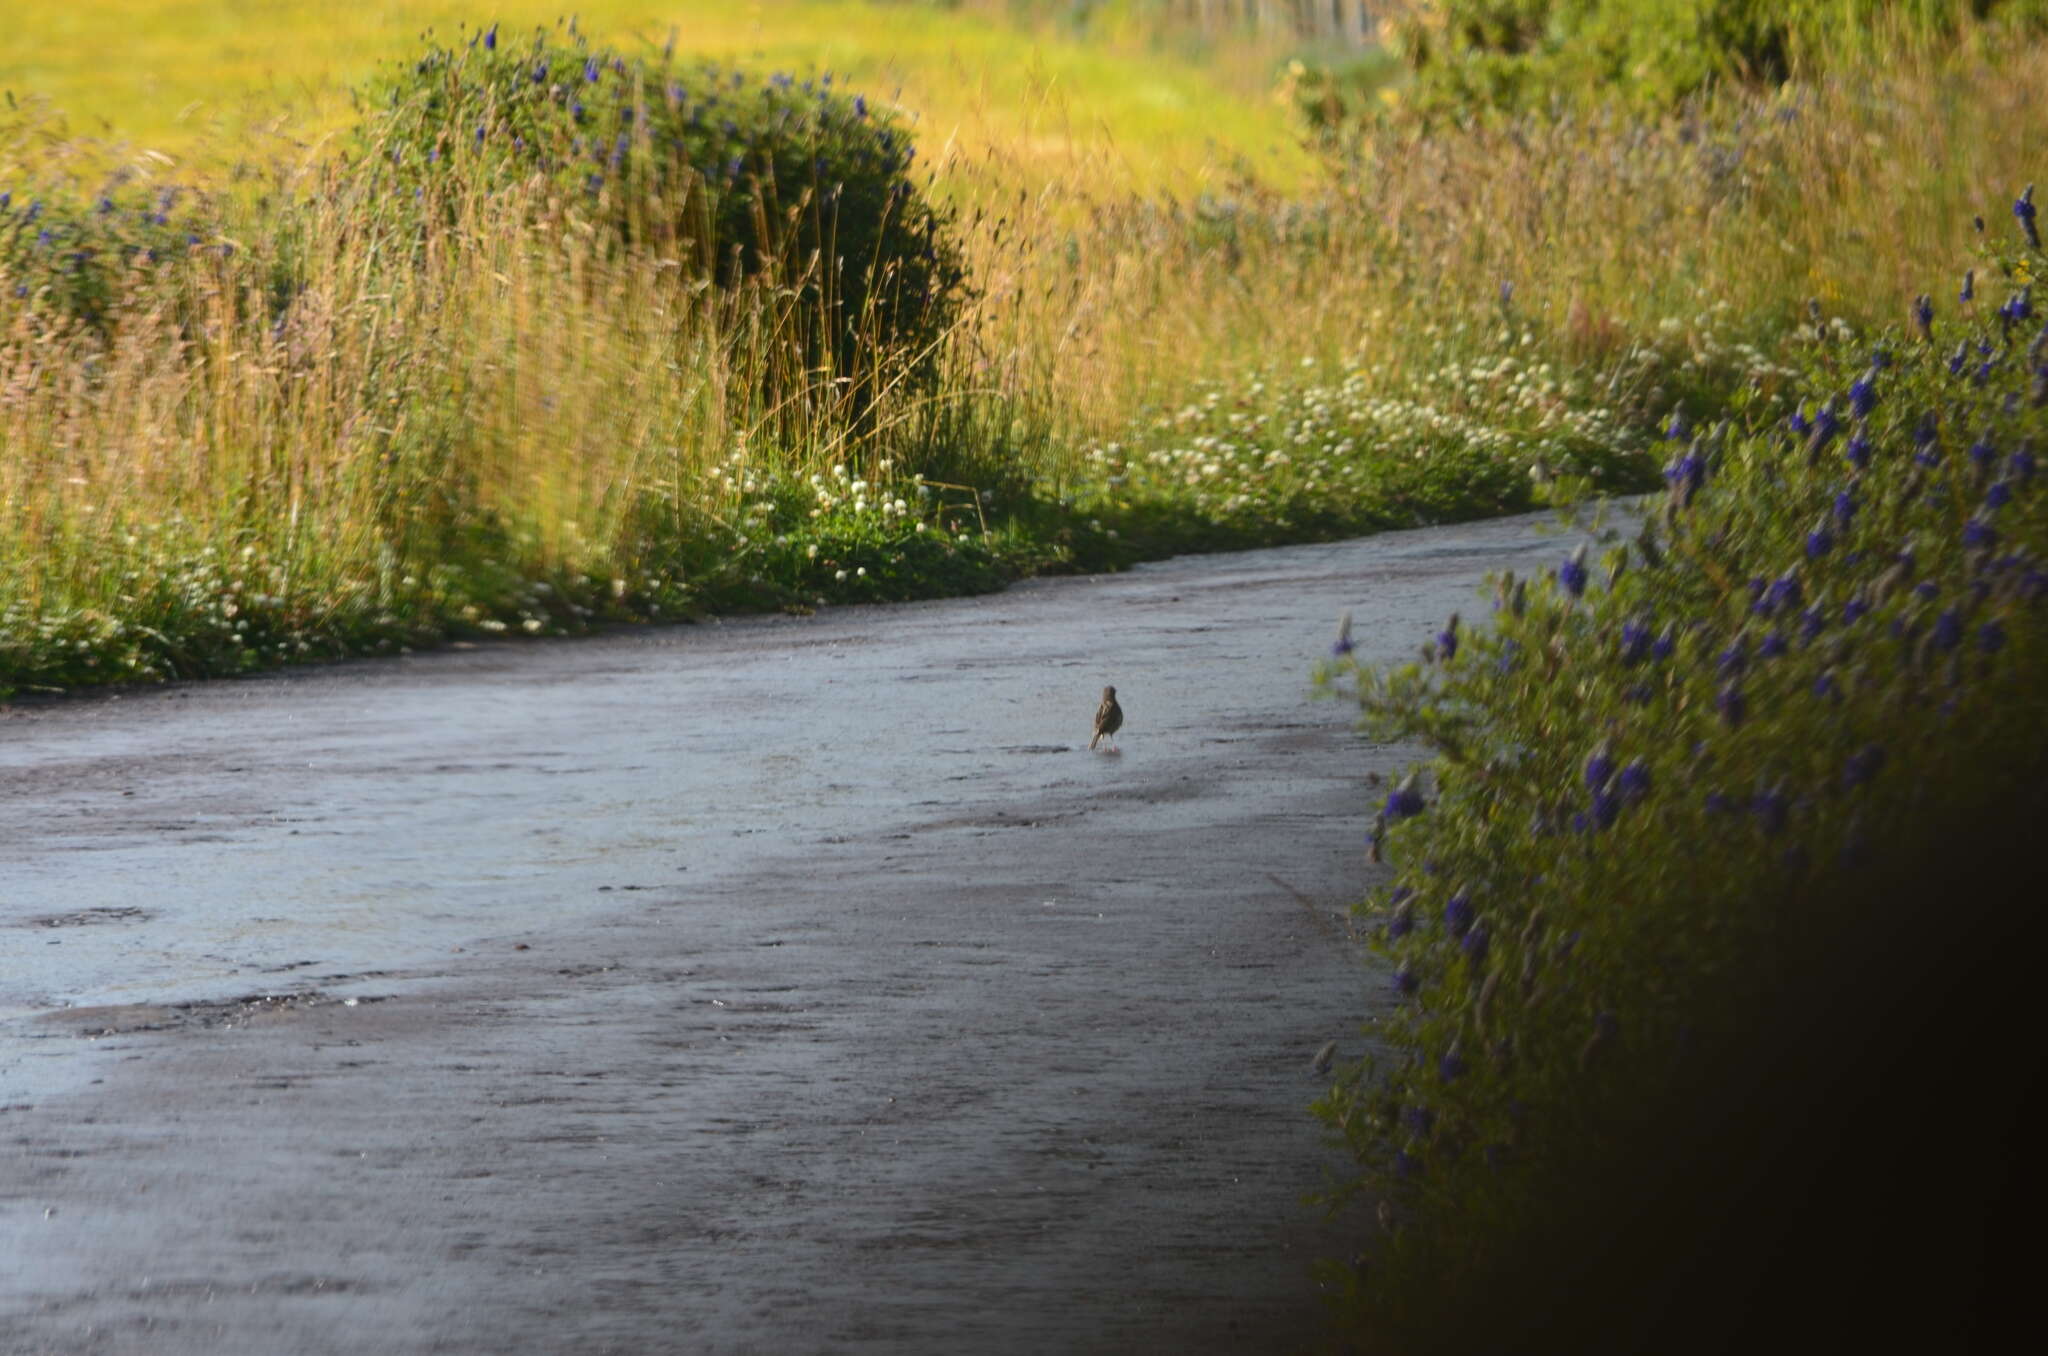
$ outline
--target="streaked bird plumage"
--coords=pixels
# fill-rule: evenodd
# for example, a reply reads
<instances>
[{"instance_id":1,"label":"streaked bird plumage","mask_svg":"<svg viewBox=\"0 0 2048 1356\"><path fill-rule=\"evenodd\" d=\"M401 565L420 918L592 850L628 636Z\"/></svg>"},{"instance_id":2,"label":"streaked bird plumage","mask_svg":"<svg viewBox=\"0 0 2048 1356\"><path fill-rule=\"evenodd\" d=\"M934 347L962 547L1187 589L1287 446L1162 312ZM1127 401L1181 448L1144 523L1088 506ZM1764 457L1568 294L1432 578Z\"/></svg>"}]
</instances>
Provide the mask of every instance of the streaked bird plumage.
<instances>
[{"instance_id":1,"label":"streaked bird plumage","mask_svg":"<svg viewBox=\"0 0 2048 1356\"><path fill-rule=\"evenodd\" d=\"M1094 719L1093 734L1089 746L1090 751L1094 749L1101 740L1108 737L1112 750L1115 746L1114 736L1123 721L1123 714L1116 697L1116 689L1112 686L1106 686Z\"/></svg>"}]
</instances>

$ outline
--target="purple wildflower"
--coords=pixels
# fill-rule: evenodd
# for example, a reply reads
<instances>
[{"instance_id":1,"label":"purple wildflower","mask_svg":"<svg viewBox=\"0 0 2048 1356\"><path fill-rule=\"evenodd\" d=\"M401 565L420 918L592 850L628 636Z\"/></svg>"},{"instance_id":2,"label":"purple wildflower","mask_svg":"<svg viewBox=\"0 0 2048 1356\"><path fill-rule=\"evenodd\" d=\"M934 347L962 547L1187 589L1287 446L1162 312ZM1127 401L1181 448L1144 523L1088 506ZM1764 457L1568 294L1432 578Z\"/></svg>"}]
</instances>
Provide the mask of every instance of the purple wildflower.
<instances>
[{"instance_id":1,"label":"purple wildflower","mask_svg":"<svg viewBox=\"0 0 2048 1356\"><path fill-rule=\"evenodd\" d=\"M1470 962L1476 966L1484 962L1489 951L1489 931L1484 925L1473 927L1464 937L1461 944L1463 951Z\"/></svg>"},{"instance_id":2,"label":"purple wildflower","mask_svg":"<svg viewBox=\"0 0 2048 1356\"><path fill-rule=\"evenodd\" d=\"M1803 642L1811 644L1826 627L1826 614L1822 607L1815 605L1801 615L1801 634Z\"/></svg>"},{"instance_id":3,"label":"purple wildflower","mask_svg":"<svg viewBox=\"0 0 2048 1356\"><path fill-rule=\"evenodd\" d=\"M1651 645L1651 658L1657 662L1663 662L1671 658L1676 649L1676 635L1673 627L1667 626Z\"/></svg>"},{"instance_id":4,"label":"purple wildflower","mask_svg":"<svg viewBox=\"0 0 2048 1356\"><path fill-rule=\"evenodd\" d=\"M1592 827L1598 830L1604 830L1611 827L1617 818L1622 805L1621 798L1611 790L1602 789L1593 794L1590 810L1590 822Z\"/></svg>"},{"instance_id":5,"label":"purple wildflower","mask_svg":"<svg viewBox=\"0 0 2048 1356\"><path fill-rule=\"evenodd\" d=\"M1944 651L1954 650L1962 638L1962 626L1960 617L1956 609L1950 607L1939 614L1932 629L1931 638L1936 647Z\"/></svg>"},{"instance_id":6,"label":"purple wildflower","mask_svg":"<svg viewBox=\"0 0 2048 1356\"><path fill-rule=\"evenodd\" d=\"M494 23L484 35L483 44L486 50L495 50L497 43L498 25Z\"/></svg>"},{"instance_id":7,"label":"purple wildflower","mask_svg":"<svg viewBox=\"0 0 2048 1356\"><path fill-rule=\"evenodd\" d=\"M1988 654L1997 652L2003 648L2006 642L2006 633L2002 623L1994 619L1986 622L1978 630L1978 646L1981 651Z\"/></svg>"},{"instance_id":8,"label":"purple wildflower","mask_svg":"<svg viewBox=\"0 0 2048 1356\"><path fill-rule=\"evenodd\" d=\"M1604 787L1614 774L1615 767L1611 754L1611 746L1604 742L1589 756L1583 771L1584 782L1588 789L1596 792Z\"/></svg>"},{"instance_id":9,"label":"purple wildflower","mask_svg":"<svg viewBox=\"0 0 2048 1356\"><path fill-rule=\"evenodd\" d=\"M1652 637L1647 626L1632 621L1622 624L1620 640L1620 659L1626 665L1638 664L1650 652Z\"/></svg>"},{"instance_id":10,"label":"purple wildflower","mask_svg":"<svg viewBox=\"0 0 2048 1356\"><path fill-rule=\"evenodd\" d=\"M1852 524L1859 505L1852 489L1844 489L1837 494L1833 502L1832 511L1836 519L1845 529Z\"/></svg>"},{"instance_id":11,"label":"purple wildflower","mask_svg":"<svg viewBox=\"0 0 2048 1356\"><path fill-rule=\"evenodd\" d=\"M1872 445L1866 437L1859 433L1850 438L1845 447L1845 456L1850 463L1860 469L1868 467L1871 457Z\"/></svg>"},{"instance_id":12,"label":"purple wildflower","mask_svg":"<svg viewBox=\"0 0 2048 1356\"><path fill-rule=\"evenodd\" d=\"M2030 482L2036 470L2036 460L2030 448L2024 444L2011 455L2008 463L2013 475L2024 484Z\"/></svg>"},{"instance_id":13,"label":"purple wildflower","mask_svg":"<svg viewBox=\"0 0 2048 1356\"><path fill-rule=\"evenodd\" d=\"M1996 531L1984 517L1978 515L1972 517L1965 525L1962 535L1963 545L1968 549L1990 548L1998 542L1998 535Z\"/></svg>"},{"instance_id":14,"label":"purple wildflower","mask_svg":"<svg viewBox=\"0 0 2048 1356\"><path fill-rule=\"evenodd\" d=\"M1986 510L1994 511L2008 504L2012 497L2010 484L2002 479L1994 482L1987 490L1984 502Z\"/></svg>"},{"instance_id":15,"label":"purple wildflower","mask_svg":"<svg viewBox=\"0 0 2048 1356\"><path fill-rule=\"evenodd\" d=\"M1441 1057L1438 1064L1438 1072L1443 1082L1451 1082L1464 1075L1468 1070L1468 1065L1455 1046Z\"/></svg>"},{"instance_id":16,"label":"purple wildflower","mask_svg":"<svg viewBox=\"0 0 2048 1356\"><path fill-rule=\"evenodd\" d=\"M1456 655L1459 642L1458 629L1460 616L1454 612L1450 616L1443 630L1437 633L1435 640L1438 651L1444 661L1448 662Z\"/></svg>"},{"instance_id":17,"label":"purple wildflower","mask_svg":"<svg viewBox=\"0 0 2048 1356\"><path fill-rule=\"evenodd\" d=\"M1805 546L1808 559L1816 559L1827 554L1834 544L1833 536L1824 524L1807 535Z\"/></svg>"},{"instance_id":18,"label":"purple wildflower","mask_svg":"<svg viewBox=\"0 0 2048 1356\"><path fill-rule=\"evenodd\" d=\"M584 78L587 83L596 83L600 78L602 68L598 58L592 57L587 59L584 68Z\"/></svg>"},{"instance_id":19,"label":"purple wildflower","mask_svg":"<svg viewBox=\"0 0 2048 1356\"><path fill-rule=\"evenodd\" d=\"M1583 544L1564 562L1559 571L1559 580L1574 599L1582 596L1587 582L1585 563L1588 548Z\"/></svg>"},{"instance_id":20,"label":"purple wildflower","mask_svg":"<svg viewBox=\"0 0 2048 1356\"><path fill-rule=\"evenodd\" d=\"M1959 302L1968 303L1974 299L1974 270L1966 270L1965 276L1962 287L1959 293Z\"/></svg>"},{"instance_id":21,"label":"purple wildflower","mask_svg":"<svg viewBox=\"0 0 2048 1356\"><path fill-rule=\"evenodd\" d=\"M2032 248L2040 251L2042 244L2036 219L2037 213L2033 198L2034 185L2030 183L2014 203L2012 210Z\"/></svg>"},{"instance_id":22,"label":"purple wildflower","mask_svg":"<svg viewBox=\"0 0 2048 1356\"><path fill-rule=\"evenodd\" d=\"M1413 995L1419 988L1420 980L1411 967L1405 964L1392 976L1392 982L1397 991L1405 995Z\"/></svg>"},{"instance_id":23,"label":"purple wildflower","mask_svg":"<svg viewBox=\"0 0 2048 1356\"><path fill-rule=\"evenodd\" d=\"M1467 893L1461 891L1452 895L1446 903L1444 911L1445 928L1452 937L1463 938L1476 920L1476 912Z\"/></svg>"},{"instance_id":24,"label":"purple wildflower","mask_svg":"<svg viewBox=\"0 0 2048 1356\"><path fill-rule=\"evenodd\" d=\"M1912 310L1912 317L1923 338L1931 340L1932 336L1931 328L1934 317L1934 309L1930 297L1924 294L1916 297Z\"/></svg>"},{"instance_id":25,"label":"purple wildflower","mask_svg":"<svg viewBox=\"0 0 2048 1356\"><path fill-rule=\"evenodd\" d=\"M1337 638L1331 649L1332 657L1341 658L1352 653L1355 647L1352 638L1352 613L1347 610L1341 615Z\"/></svg>"},{"instance_id":26,"label":"purple wildflower","mask_svg":"<svg viewBox=\"0 0 2048 1356\"><path fill-rule=\"evenodd\" d=\"M1763 600L1766 615L1774 615L1798 608L1803 600L1801 586L1795 574L1788 572L1772 582Z\"/></svg>"},{"instance_id":27,"label":"purple wildflower","mask_svg":"<svg viewBox=\"0 0 2048 1356\"><path fill-rule=\"evenodd\" d=\"M1665 431L1665 436L1672 441L1683 441L1688 437L1689 431L1688 425L1682 409L1674 409L1671 419Z\"/></svg>"},{"instance_id":28,"label":"purple wildflower","mask_svg":"<svg viewBox=\"0 0 2048 1356\"><path fill-rule=\"evenodd\" d=\"M1855 380L1849 389L1849 404L1852 415L1858 418L1866 417L1875 407L1877 400L1875 381L1875 374L1874 370Z\"/></svg>"},{"instance_id":29,"label":"purple wildflower","mask_svg":"<svg viewBox=\"0 0 2048 1356\"><path fill-rule=\"evenodd\" d=\"M1402 1119L1405 1126L1417 1137L1427 1137L1435 1125L1435 1113L1426 1107L1410 1106L1404 1110Z\"/></svg>"},{"instance_id":30,"label":"purple wildflower","mask_svg":"<svg viewBox=\"0 0 2048 1356\"><path fill-rule=\"evenodd\" d=\"M1665 479L1679 491L1682 503L1689 504L1693 495L1704 486L1706 475L1706 461L1703 455L1695 451L1689 451L1673 461L1664 472Z\"/></svg>"},{"instance_id":31,"label":"purple wildflower","mask_svg":"<svg viewBox=\"0 0 2048 1356\"><path fill-rule=\"evenodd\" d=\"M1618 776L1616 787L1622 799L1629 804L1640 804L1648 797L1653 785L1653 780L1647 764L1642 759L1635 759L1624 766Z\"/></svg>"},{"instance_id":32,"label":"purple wildflower","mask_svg":"<svg viewBox=\"0 0 2048 1356\"><path fill-rule=\"evenodd\" d=\"M1421 792L1415 788L1416 776L1410 773L1387 797L1382 812L1389 824L1421 814L1427 808Z\"/></svg>"},{"instance_id":33,"label":"purple wildflower","mask_svg":"<svg viewBox=\"0 0 2048 1356\"><path fill-rule=\"evenodd\" d=\"M1811 435L1808 446L1811 454L1818 455L1839 432L1840 422L1831 401L1817 409L1813 422Z\"/></svg>"},{"instance_id":34,"label":"purple wildflower","mask_svg":"<svg viewBox=\"0 0 2048 1356\"><path fill-rule=\"evenodd\" d=\"M1815 698L1839 700L1840 693L1837 681L1832 671L1828 670L1818 675L1813 682L1811 690Z\"/></svg>"},{"instance_id":35,"label":"purple wildflower","mask_svg":"<svg viewBox=\"0 0 2048 1356\"><path fill-rule=\"evenodd\" d=\"M1732 644L1722 651L1717 660L1717 672L1724 677L1734 677L1740 675L1746 671L1748 663L1747 643L1744 637L1738 636Z\"/></svg>"},{"instance_id":36,"label":"purple wildflower","mask_svg":"<svg viewBox=\"0 0 2048 1356\"><path fill-rule=\"evenodd\" d=\"M1780 657L1786 652L1788 645L1781 633L1775 628L1765 634L1759 648L1759 657L1765 659Z\"/></svg>"}]
</instances>

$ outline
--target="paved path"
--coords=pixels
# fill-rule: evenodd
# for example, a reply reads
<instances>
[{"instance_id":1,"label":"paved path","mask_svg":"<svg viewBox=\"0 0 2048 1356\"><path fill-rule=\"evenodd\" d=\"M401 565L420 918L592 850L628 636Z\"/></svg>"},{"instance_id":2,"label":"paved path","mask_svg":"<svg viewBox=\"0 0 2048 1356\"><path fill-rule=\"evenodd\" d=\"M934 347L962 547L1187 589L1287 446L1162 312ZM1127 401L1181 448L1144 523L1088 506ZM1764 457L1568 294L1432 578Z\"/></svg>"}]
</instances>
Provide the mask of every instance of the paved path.
<instances>
[{"instance_id":1,"label":"paved path","mask_svg":"<svg viewBox=\"0 0 2048 1356\"><path fill-rule=\"evenodd\" d=\"M1367 658L1408 655L1489 569L1554 560L1559 542L1524 519L1321 546L1177 560L1117 576L1038 582L991 597L486 648L0 711L0 1353L1175 1352L1282 1350L1313 1340L1320 1317L1308 1262L1352 1245L1299 1200L1340 1162L1307 1114L1314 1051L1337 1036L1350 1056L1381 989L1362 971L1344 907L1363 887L1364 776L1403 761L1348 734L1351 710L1308 698L1306 676L1348 606ZM1119 756L1084 750L1102 684L1117 684L1127 715Z\"/></svg>"}]
</instances>

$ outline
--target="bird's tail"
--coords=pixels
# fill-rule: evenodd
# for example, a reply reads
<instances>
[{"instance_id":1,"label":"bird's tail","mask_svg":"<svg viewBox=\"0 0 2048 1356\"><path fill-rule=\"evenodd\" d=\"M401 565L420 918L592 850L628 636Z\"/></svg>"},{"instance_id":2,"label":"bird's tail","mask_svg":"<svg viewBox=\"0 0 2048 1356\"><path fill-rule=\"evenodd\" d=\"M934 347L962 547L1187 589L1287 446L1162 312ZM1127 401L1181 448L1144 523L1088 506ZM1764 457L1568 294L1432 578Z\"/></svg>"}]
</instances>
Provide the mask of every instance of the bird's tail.
<instances>
[{"instance_id":1,"label":"bird's tail","mask_svg":"<svg viewBox=\"0 0 2048 1356\"><path fill-rule=\"evenodd\" d=\"M1091 751L1095 749L1102 736L1102 732L1098 729L1094 734L1088 747Z\"/></svg>"}]
</instances>

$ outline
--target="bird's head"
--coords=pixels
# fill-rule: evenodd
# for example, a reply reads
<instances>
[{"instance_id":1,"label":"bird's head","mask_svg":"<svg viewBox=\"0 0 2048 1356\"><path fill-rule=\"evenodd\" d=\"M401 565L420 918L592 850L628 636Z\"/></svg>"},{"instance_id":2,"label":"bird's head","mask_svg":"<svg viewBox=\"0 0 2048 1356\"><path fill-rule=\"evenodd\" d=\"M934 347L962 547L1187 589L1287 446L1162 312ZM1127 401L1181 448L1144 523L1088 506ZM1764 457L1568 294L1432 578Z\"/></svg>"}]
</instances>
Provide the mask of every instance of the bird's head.
<instances>
[{"instance_id":1,"label":"bird's head","mask_svg":"<svg viewBox=\"0 0 2048 1356\"><path fill-rule=\"evenodd\" d=\"M1103 693L1104 700L1113 700L1116 695L1116 689L1112 686L1105 686Z\"/></svg>"}]
</instances>

